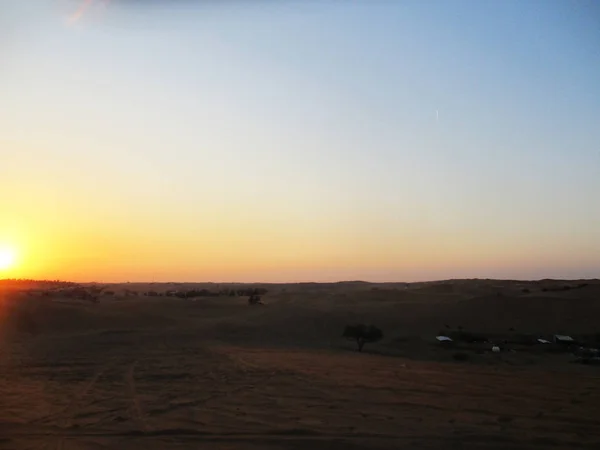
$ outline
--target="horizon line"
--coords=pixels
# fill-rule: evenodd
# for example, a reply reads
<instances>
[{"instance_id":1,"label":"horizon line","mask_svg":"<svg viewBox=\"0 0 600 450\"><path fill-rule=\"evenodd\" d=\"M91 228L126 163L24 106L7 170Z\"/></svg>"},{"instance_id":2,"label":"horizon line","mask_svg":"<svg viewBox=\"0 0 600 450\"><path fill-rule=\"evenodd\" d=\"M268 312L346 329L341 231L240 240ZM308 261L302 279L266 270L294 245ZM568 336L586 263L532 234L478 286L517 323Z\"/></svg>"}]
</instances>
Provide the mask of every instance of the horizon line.
<instances>
[{"instance_id":1,"label":"horizon line","mask_svg":"<svg viewBox=\"0 0 600 450\"><path fill-rule=\"evenodd\" d=\"M568 282L571 281L600 281L600 278L551 278L529 279L495 278L475 278L461 278L435 279L415 281L378 281L356 280L320 281L288 281L284 282L250 281L246 282L236 281L78 281L74 281L55 279L50 279L0 278L0 283L12 281L15 282L43 282L50 283L54 282L63 283L86 284L221 284L238 285L259 284L278 285L301 284L342 284L346 283L379 284L406 284L429 283L437 283L457 281L492 281L515 282L531 282L554 281Z\"/></svg>"}]
</instances>

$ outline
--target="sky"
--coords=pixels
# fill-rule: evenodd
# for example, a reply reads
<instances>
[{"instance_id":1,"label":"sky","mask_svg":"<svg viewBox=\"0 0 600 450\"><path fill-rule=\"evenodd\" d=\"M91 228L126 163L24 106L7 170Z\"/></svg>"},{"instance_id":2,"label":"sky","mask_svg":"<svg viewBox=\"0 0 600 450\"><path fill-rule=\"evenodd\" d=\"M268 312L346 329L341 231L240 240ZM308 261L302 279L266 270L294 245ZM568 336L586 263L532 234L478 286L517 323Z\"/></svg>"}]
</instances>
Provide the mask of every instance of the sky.
<instances>
[{"instance_id":1,"label":"sky","mask_svg":"<svg viewBox=\"0 0 600 450\"><path fill-rule=\"evenodd\" d=\"M456 278L594 278L600 274L600 6L592 0L469 1L215 0L0 0L0 251L14 253L16 264L0 270L0 276L87 281L410 281Z\"/></svg>"}]
</instances>

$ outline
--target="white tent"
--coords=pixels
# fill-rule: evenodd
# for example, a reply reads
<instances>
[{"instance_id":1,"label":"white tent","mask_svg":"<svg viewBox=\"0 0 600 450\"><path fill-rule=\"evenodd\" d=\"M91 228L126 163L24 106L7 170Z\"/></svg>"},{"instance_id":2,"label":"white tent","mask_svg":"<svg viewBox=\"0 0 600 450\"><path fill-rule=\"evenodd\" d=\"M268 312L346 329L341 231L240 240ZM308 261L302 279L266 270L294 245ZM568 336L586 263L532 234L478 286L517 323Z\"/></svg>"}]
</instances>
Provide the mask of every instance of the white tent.
<instances>
[{"instance_id":1,"label":"white tent","mask_svg":"<svg viewBox=\"0 0 600 450\"><path fill-rule=\"evenodd\" d=\"M554 335L554 338L555 342L574 342L574 340L571 336L563 335Z\"/></svg>"}]
</instances>

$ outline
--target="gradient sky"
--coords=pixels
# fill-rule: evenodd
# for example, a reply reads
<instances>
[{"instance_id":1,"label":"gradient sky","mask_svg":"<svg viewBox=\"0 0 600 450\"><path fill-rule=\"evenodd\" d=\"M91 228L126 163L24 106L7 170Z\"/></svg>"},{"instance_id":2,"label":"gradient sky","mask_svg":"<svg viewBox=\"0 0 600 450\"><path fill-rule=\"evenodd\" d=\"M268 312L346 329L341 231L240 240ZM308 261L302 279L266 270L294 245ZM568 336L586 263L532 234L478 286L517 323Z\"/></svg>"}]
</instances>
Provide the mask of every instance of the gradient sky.
<instances>
[{"instance_id":1,"label":"gradient sky","mask_svg":"<svg viewBox=\"0 0 600 450\"><path fill-rule=\"evenodd\" d=\"M333 1L192 1L95 0L79 15L80 0L0 0L0 245L18 251L18 265L1 275L91 281L326 281L338 280L407 281L460 277L539 278L599 277L600 271L600 8L595 1L508 0L504 1Z\"/></svg>"}]
</instances>

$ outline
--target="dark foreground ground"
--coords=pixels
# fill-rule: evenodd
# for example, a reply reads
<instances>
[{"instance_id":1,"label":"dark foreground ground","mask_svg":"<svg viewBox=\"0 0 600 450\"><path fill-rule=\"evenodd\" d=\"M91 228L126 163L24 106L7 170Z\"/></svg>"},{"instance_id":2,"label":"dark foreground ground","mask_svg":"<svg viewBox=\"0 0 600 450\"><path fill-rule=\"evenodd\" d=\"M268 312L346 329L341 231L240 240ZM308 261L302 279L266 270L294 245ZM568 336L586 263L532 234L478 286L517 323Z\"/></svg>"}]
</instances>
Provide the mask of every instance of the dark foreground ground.
<instances>
[{"instance_id":1,"label":"dark foreground ground","mask_svg":"<svg viewBox=\"0 0 600 450\"><path fill-rule=\"evenodd\" d=\"M473 353L466 362L453 361L452 350L441 349L432 338L440 327L457 325L458 319L472 327L505 329L509 319L520 327L546 333L561 326L582 333L591 331L595 322L588 317L597 311L596 290L556 295L497 296L489 293L474 293L468 289L436 289L373 291L371 287L311 289L297 286L265 295L266 306L249 307L241 297L190 300L136 297L103 299L98 303L42 298L17 300L4 296L0 348L0 449L312 449L600 449L600 368L570 364L571 355L538 354L533 350L511 354ZM360 319L382 325L387 339L360 354L339 338L344 324ZM498 305L529 304L505 316L488 317L478 305L492 296Z\"/></svg>"}]
</instances>

